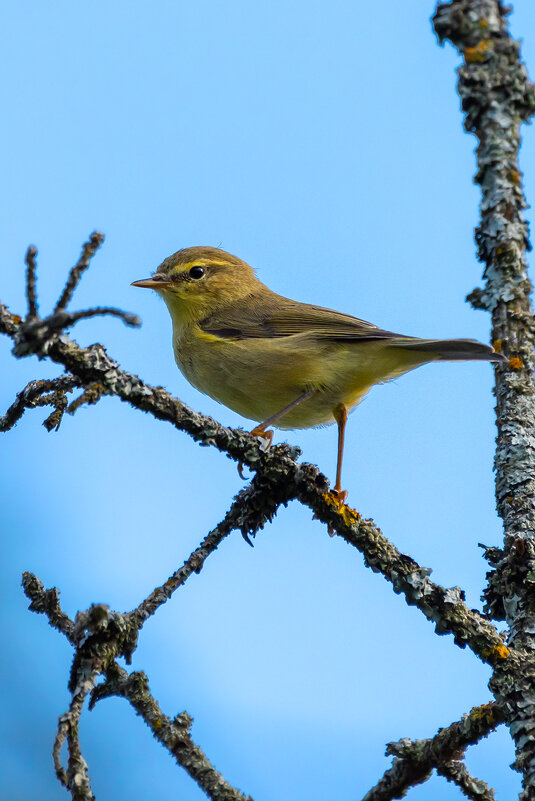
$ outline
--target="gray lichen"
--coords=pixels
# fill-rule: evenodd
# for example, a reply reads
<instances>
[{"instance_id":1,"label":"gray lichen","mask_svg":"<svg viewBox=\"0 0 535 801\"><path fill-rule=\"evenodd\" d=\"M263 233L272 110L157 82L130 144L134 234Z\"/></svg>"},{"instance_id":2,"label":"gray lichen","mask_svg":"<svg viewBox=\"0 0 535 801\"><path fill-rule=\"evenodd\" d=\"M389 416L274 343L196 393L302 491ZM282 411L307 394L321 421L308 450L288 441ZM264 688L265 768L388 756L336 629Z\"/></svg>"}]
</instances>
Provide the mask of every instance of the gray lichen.
<instances>
[{"instance_id":1,"label":"gray lichen","mask_svg":"<svg viewBox=\"0 0 535 801\"><path fill-rule=\"evenodd\" d=\"M476 232L479 259L484 263L484 286L468 296L475 308L485 309L492 314L492 339L495 347L509 356L509 368L496 367L496 405L498 434L495 460L497 509L504 522L504 548L489 575L489 585L484 594L487 610L497 618L506 620L509 627L508 646L515 651L515 659L496 663L490 686L498 700L502 702L516 747L516 767L523 773L524 798L535 798L535 658L535 596L533 592L535 575L535 385L533 372L535 332L530 298L531 286L527 273L528 228L522 212L526 206L518 160L521 125L535 113L535 91L520 60L520 48L507 31L506 8L496 0L458 0L438 6L434 20L435 30L441 42L448 38L465 57L459 72L458 88L465 117L465 129L478 137L476 182L481 186L481 220Z\"/></svg>"}]
</instances>

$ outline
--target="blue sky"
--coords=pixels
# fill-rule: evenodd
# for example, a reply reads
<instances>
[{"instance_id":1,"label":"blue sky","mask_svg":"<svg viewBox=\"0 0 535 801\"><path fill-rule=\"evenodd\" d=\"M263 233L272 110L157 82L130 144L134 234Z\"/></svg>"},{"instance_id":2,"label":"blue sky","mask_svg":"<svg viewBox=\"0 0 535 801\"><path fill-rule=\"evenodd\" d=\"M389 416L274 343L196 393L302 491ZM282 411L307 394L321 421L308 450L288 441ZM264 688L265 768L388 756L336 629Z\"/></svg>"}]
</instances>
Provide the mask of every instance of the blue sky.
<instances>
[{"instance_id":1,"label":"blue sky","mask_svg":"<svg viewBox=\"0 0 535 801\"><path fill-rule=\"evenodd\" d=\"M100 340L123 367L231 426L250 424L191 388L174 367L167 310L156 295L129 287L178 248L200 244L220 246L251 262L263 281L282 294L346 311L394 331L429 337L471 337L488 341L489 319L462 301L481 279L472 236L478 217L473 138L463 133L454 72L459 60L451 47L438 47L429 22L433 4L330 2L129 2L45 5L33 1L5 6L1 31L4 124L0 130L4 200L0 219L1 299L15 311L23 310L23 255L29 242L39 247L40 305L49 311L89 232L102 229L107 240L81 284L72 308L114 304L142 315L142 330L130 330L114 319L82 322L74 335L84 345ZM445 638L363 565L361 556L338 538L331 539L308 511L293 503L248 547L237 532L144 628L132 667L147 671L155 697L170 717L185 709L195 718L193 736L226 778L256 799L360 798L385 770L384 743L404 736L425 738L489 697L489 669ZM27 612L19 575L28 569L61 590L64 609L71 615L97 601L128 611L169 575L222 517L242 483L231 461L112 398L66 419L58 433L46 434L41 410L30 411L2 440L3 634L2 687L0 796L12 801L64 799L49 758L57 717L66 707L71 648L42 618ZM484 363L431 365L372 392L350 418L344 474L350 503L377 523L397 547L433 569L435 581L465 588L469 605L478 606L487 566L476 543L498 544L502 532L494 510L492 369ZM82 717L81 739L98 801L140 801L164 792L193 801L204 796L158 744L124 701L113 698ZM469 768L496 787L498 797L510 797L520 788L508 735L502 730L468 753ZM57 368L35 359L13 360L8 340L0 341L2 412L29 379L58 374ZM302 447L303 457L334 478L336 431L329 428L276 435ZM510 22L535 75L535 10L529 0L517 1ZM412 799L458 800L460 793L440 778L410 792ZM521 162L529 198L535 191L534 132L526 127Z\"/></svg>"}]
</instances>

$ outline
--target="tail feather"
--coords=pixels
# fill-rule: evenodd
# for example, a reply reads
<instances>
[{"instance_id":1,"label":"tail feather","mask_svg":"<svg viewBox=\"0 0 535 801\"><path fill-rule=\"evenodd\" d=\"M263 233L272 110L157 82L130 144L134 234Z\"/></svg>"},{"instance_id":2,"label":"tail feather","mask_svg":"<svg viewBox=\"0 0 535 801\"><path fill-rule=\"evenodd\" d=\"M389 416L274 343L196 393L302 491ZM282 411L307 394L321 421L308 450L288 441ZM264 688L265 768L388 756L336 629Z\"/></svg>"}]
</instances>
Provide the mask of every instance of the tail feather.
<instances>
[{"instance_id":1,"label":"tail feather","mask_svg":"<svg viewBox=\"0 0 535 801\"><path fill-rule=\"evenodd\" d=\"M464 360L486 360L498 363L507 361L505 357L488 346L475 340L464 339L442 340L415 339L409 339L391 340L391 346L402 348L406 350L430 354L430 361L433 357L439 360L453 361Z\"/></svg>"}]
</instances>

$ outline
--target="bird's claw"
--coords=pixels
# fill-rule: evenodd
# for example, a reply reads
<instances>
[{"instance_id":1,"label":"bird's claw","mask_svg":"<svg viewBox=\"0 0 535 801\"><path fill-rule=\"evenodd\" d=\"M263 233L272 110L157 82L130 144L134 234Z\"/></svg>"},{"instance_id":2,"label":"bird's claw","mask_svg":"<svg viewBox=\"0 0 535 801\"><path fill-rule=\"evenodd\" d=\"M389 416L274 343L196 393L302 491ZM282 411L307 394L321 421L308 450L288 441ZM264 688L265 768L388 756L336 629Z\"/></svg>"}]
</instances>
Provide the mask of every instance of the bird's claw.
<instances>
[{"instance_id":1,"label":"bird's claw","mask_svg":"<svg viewBox=\"0 0 535 801\"><path fill-rule=\"evenodd\" d=\"M333 497L337 504L341 506L345 504L348 496L348 492L340 490L335 488L330 490L330 492L333 496Z\"/></svg>"},{"instance_id":2,"label":"bird's claw","mask_svg":"<svg viewBox=\"0 0 535 801\"><path fill-rule=\"evenodd\" d=\"M259 446L261 451L266 452L271 446L274 434L273 430L265 430L260 426L258 426L249 433L256 437L261 441ZM243 474L243 468L244 464L242 460L240 460L237 466L237 470L239 475L242 480L246 480L246 478Z\"/></svg>"}]
</instances>

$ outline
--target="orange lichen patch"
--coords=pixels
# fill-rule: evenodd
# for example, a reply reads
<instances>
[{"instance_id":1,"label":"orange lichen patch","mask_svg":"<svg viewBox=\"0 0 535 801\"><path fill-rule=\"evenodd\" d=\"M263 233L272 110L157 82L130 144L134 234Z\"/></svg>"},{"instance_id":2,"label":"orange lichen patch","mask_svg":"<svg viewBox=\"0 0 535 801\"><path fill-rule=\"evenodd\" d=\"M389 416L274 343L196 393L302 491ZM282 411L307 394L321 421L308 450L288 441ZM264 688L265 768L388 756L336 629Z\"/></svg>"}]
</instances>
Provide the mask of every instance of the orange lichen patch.
<instances>
[{"instance_id":1,"label":"orange lichen patch","mask_svg":"<svg viewBox=\"0 0 535 801\"><path fill-rule=\"evenodd\" d=\"M497 339L492 342L494 350L498 353L501 353L502 347L502 343L501 339Z\"/></svg>"},{"instance_id":2,"label":"orange lichen patch","mask_svg":"<svg viewBox=\"0 0 535 801\"><path fill-rule=\"evenodd\" d=\"M480 27L488 27L488 20L484 19L480 19L478 24L479 24Z\"/></svg>"},{"instance_id":3,"label":"orange lichen patch","mask_svg":"<svg viewBox=\"0 0 535 801\"><path fill-rule=\"evenodd\" d=\"M492 48L492 40L483 40L475 46L466 48L464 52L465 60L468 63L481 62L485 60L488 53Z\"/></svg>"},{"instance_id":4,"label":"orange lichen patch","mask_svg":"<svg viewBox=\"0 0 535 801\"><path fill-rule=\"evenodd\" d=\"M490 702L490 703L478 706L471 709L469 715L472 719L476 719L486 720L493 724L494 720L495 720L494 711L495 708L494 703Z\"/></svg>"},{"instance_id":5,"label":"orange lichen patch","mask_svg":"<svg viewBox=\"0 0 535 801\"><path fill-rule=\"evenodd\" d=\"M358 512L339 500L332 492L328 492L321 495L329 507L333 508L342 518L344 523L349 526L356 524L361 518L360 514Z\"/></svg>"},{"instance_id":6,"label":"orange lichen patch","mask_svg":"<svg viewBox=\"0 0 535 801\"><path fill-rule=\"evenodd\" d=\"M511 357L509 360L509 364L512 369L520 369L524 366L522 361L520 358L516 357Z\"/></svg>"},{"instance_id":7,"label":"orange lichen patch","mask_svg":"<svg viewBox=\"0 0 535 801\"><path fill-rule=\"evenodd\" d=\"M509 657L510 653L509 649L505 645L501 645L497 646L493 649L492 654L496 657L500 659L506 659Z\"/></svg>"},{"instance_id":8,"label":"orange lichen patch","mask_svg":"<svg viewBox=\"0 0 535 801\"><path fill-rule=\"evenodd\" d=\"M521 174L518 170L512 169L509 174L511 180L515 185L519 185L521 182L522 175Z\"/></svg>"},{"instance_id":9,"label":"orange lichen patch","mask_svg":"<svg viewBox=\"0 0 535 801\"><path fill-rule=\"evenodd\" d=\"M510 496L505 499L506 503L512 503L514 499L512 496Z\"/></svg>"},{"instance_id":10,"label":"orange lichen patch","mask_svg":"<svg viewBox=\"0 0 535 801\"><path fill-rule=\"evenodd\" d=\"M17 324L21 323L22 321L22 319L19 315L15 314L9 313L10 316L12 321L13 322Z\"/></svg>"},{"instance_id":11,"label":"orange lichen patch","mask_svg":"<svg viewBox=\"0 0 535 801\"><path fill-rule=\"evenodd\" d=\"M496 253L497 255L501 255L503 253L503 249L500 245L498 248L497 246Z\"/></svg>"},{"instance_id":12,"label":"orange lichen patch","mask_svg":"<svg viewBox=\"0 0 535 801\"><path fill-rule=\"evenodd\" d=\"M162 728L163 724L161 720L160 719L156 719L154 722L153 727L155 730L158 730Z\"/></svg>"},{"instance_id":13,"label":"orange lichen patch","mask_svg":"<svg viewBox=\"0 0 535 801\"><path fill-rule=\"evenodd\" d=\"M509 649L504 645L498 645L488 651L484 652L483 656L488 659L488 658L495 659L506 659L509 657L510 653Z\"/></svg>"},{"instance_id":14,"label":"orange lichen patch","mask_svg":"<svg viewBox=\"0 0 535 801\"><path fill-rule=\"evenodd\" d=\"M502 660L507 659L510 655L510 651L504 644L500 644L493 647L492 649L483 651L481 656L488 661L492 663L498 660Z\"/></svg>"}]
</instances>

